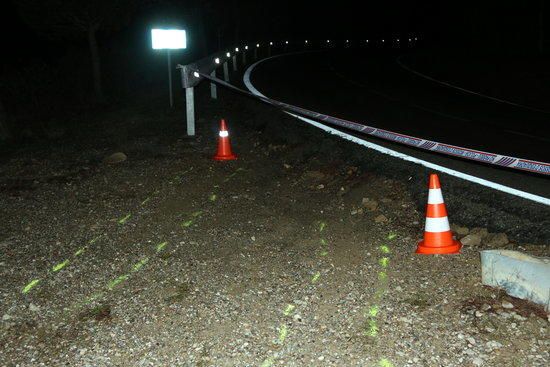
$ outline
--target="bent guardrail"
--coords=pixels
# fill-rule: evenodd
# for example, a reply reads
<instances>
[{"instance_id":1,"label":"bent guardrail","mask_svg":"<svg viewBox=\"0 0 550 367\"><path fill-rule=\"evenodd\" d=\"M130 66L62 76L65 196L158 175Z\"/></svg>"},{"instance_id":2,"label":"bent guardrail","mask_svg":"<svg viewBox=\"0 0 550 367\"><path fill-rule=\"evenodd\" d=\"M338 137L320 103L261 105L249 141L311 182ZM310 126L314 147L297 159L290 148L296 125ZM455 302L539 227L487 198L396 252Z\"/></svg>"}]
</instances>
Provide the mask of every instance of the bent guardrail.
<instances>
[{"instance_id":1,"label":"bent guardrail","mask_svg":"<svg viewBox=\"0 0 550 367\"><path fill-rule=\"evenodd\" d=\"M550 175L550 163L542 162L471 149L416 137L378 128L362 123L350 121L313 111L272 99L259 94L254 94L230 84L226 68L232 54L228 53L219 53L192 64L183 66L179 65L182 75L182 85L186 90L186 97L190 89L192 98L192 89L203 79L209 80L212 90L212 97L215 98L215 89L217 84L238 92L245 94L281 109L327 124L396 143L409 146L423 150L478 162L486 164L545 175ZM193 109L192 100L188 98L187 102L188 132L194 132L194 115L190 116L190 108ZM216 77L216 70L222 64L224 68L224 81ZM242 51L235 47L235 52L243 51L243 63L246 63L246 52L249 48L246 46ZM237 55L233 53L233 69L237 69ZM335 42L326 41L325 47L334 47ZM267 54L271 55L273 43L268 47ZM283 43L284 52L287 50L288 42ZM193 124L192 129L188 128L191 120ZM310 46L306 40L305 47ZM344 45L349 46L349 40ZM258 57L257 50L254 55Z\"/></svg>"}]
</instances>

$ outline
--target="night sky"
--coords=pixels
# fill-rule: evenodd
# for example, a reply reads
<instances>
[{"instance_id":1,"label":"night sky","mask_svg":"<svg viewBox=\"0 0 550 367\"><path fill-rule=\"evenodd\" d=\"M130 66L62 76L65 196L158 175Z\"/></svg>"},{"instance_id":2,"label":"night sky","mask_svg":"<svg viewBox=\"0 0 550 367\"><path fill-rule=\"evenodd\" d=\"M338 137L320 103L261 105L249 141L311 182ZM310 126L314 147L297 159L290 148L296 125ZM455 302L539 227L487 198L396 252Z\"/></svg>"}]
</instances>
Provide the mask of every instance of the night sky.
<instances>
[{"instance_id":1,"label":"night sky","mask_svg":"<svg viewBox=\"0 0 550 367\"><path fill-rule=\"evenodd\" d=\"M133 38L134 34L146 31L151 24L167 22L188 26L190 37L205 32L209 49L215 49L219 39L225 45L247 40L252 41L269 38L308 38L315 39L334 38L359 39L369 37L416 33L440 46L459 46L473 42L490 47L522 50L536 44L539 30L540 1L521 2L463 1L444 2L436 1L402 2L389 1L343 1L328 3L316 1L211 1L196 1L192 11L187 7L194 2L160 1L137 11L128 22L114 32L100 32L102 47L113 38L122 37ZM29 57L37 58L57 52L58 48L71 47L76 43L72 40L52 40L45 37L23 21L18 13L15 0L3 3L0 15L0 31L3 48L3 61L20 60ZM195 30L201 26L205 27L203 31Z\"/></svg>"}]
</instances>

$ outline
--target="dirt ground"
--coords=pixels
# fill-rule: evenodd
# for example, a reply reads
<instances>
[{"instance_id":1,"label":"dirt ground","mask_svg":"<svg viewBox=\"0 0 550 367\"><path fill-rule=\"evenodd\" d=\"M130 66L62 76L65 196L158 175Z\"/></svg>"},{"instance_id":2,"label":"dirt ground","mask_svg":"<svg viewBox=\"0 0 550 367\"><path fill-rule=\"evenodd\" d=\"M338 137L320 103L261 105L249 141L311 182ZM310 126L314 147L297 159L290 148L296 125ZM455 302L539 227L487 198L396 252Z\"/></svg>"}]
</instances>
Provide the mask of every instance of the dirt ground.
<instances>
[{"instance_id":1,"label":"dirt ground","mask_svg":"<svg viewBox=\"0 0 550 367\"><path fill-rule=\"evenodd\" d=\"M477 247L465 247L458 256L421 256L413 254L423 229L423 214L416 201L426 199L425 188L411 190L417 179L394 180L376 165L340 154L342 144L251 100L222 93L218 104L201 100L197 139L183 138L182 111L136 110L132 108L106 116L109 128L76 145L62 141L40 151L20 149L1 164L0 299L0 366L521 366L547 366L550 360L548 321L542 309L481 285L479 250L490 247L490 240ZM238 161L216 162L210 159L215 150L218 118L227 117ZM549 256L548 243L525 244L514 239L503 247ZM128 159L118 164L105 164L103 158L116 151L124 152ZM415 192L423 192L423 198L411 197ZM425 172L419 169L415 175L426 178Z\"/></svg>"}]
</instances>

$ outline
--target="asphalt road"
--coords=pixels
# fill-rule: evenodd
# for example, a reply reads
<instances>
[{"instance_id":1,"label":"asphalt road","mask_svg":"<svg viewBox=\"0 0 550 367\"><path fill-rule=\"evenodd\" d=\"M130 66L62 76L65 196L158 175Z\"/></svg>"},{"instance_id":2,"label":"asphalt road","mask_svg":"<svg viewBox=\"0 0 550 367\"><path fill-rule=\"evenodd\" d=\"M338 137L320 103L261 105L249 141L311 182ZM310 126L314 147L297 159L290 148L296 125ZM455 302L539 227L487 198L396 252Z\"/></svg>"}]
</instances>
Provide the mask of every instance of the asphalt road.
<instances>
[{"instance_id":1,"label":"asphalt road","mask_svg":"<svg viewBox=\"0 0 550 367\"><path fill-rule=\"evenodd\" d=\"M326 114L409 135L484 151L546 162L550 162L550 115L496 102L449 88L419 77L401 68L395 60L402 54L394 50L339 50L287 55L268 60L260 64L252 75L252 82L259 91L271 98ZM370 137L368 140L416 157L540 196L550 198L550 178L542 176L504 169L423 151Z\"/></svg>"}]
</instances>

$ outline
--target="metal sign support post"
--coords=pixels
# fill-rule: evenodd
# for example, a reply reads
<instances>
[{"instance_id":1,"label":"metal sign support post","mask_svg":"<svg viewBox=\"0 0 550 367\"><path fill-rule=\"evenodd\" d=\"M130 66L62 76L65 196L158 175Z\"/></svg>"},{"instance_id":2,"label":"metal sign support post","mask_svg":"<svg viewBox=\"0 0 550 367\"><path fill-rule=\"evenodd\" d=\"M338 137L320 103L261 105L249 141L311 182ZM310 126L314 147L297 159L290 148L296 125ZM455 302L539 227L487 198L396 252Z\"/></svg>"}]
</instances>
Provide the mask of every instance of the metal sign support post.
<instances>
[{"instance_id":1,"label":"metal sign support post","mask_svg":"<svg viewBox=\"0 0 550 367\"><path fill-rule=\"evenodd\" d=\"M167 58L168 74L169 94L170 107L173 108L173 98L172 81L171 62L171 56L170 49L167 49Z\"/></svg>"},{"instance_id":2,"label":"metal sign support post","mask_svg":"<svg viewBox=\"0 0 550 367\"><path fill-rule=\"evenodd\" d=\"M217 87L215 83L211 82L210 84L211 94L211 99L217 99ZM211 73L210 75L214 78L216 78L216 70L214 69Z\"/></svg>"}]
</instances>

